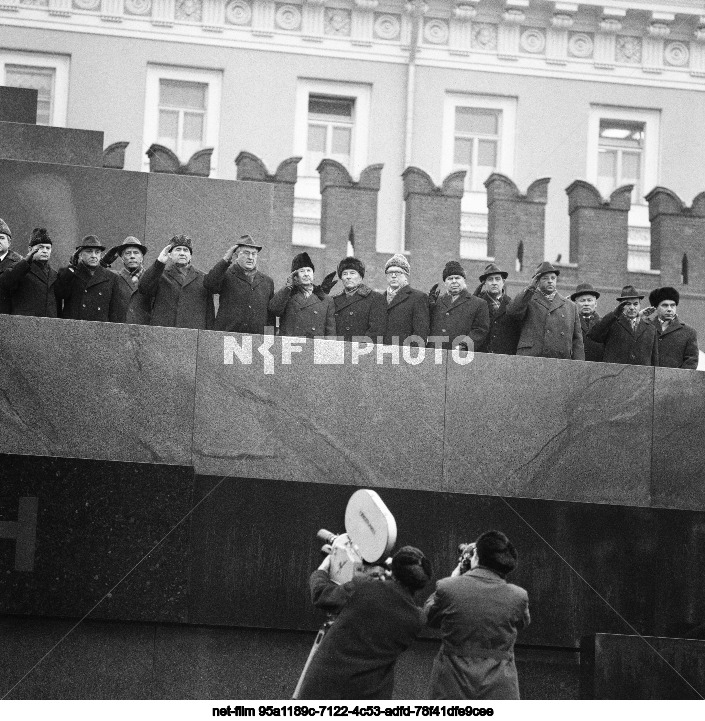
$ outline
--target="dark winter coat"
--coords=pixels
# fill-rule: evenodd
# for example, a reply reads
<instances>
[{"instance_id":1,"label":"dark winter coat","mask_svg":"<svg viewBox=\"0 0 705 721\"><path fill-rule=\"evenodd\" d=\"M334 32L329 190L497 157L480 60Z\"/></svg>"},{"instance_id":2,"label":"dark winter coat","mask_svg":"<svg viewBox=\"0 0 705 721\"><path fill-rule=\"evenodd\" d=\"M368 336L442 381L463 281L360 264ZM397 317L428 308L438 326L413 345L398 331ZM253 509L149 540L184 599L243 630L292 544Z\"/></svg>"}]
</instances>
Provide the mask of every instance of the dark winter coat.
<instances>
[{"instance_id":1,"label":"dark winter coat","mask_svg":"<svg viewBox=\"0 0 705 721\"><path fill-rule=\"evenodd\" d=\"M60 269L54 286L60 317L78 320L110 322L118 322L119 302L118 280L116 274L99 265L91 275L82 263L74 270L68 267Z\"/></svg>"},{"instance_id":2,"label":"dark winter coat","mask_svg":"<svg viewBox=\"0 0 705 721\"><path fill-rule=\"evenodd\" d=\"M452 303L452 297L448 292L429 303L431 320L429 338L429 345L440 345L444 348L449 349L457 346L463 336L468 336L472 339L474 346L471 350L483 343L489 330L489 311L485 302L470 294L465 288L460 293L456 300ZM449 338L448 342L434 341L435 337L445 337ZM461 343L462 348L466 349L465 343Z\"/></svg>"},{"instance_id":3,"label":"dark winter coat","mask_svg":"<svg viewBox=\"0 0 705 721\"><path fill-rule=\"evenodd\" d=\"M124 268L120 272L114 271L118 277L118 301L117 322L148 325L150 314L150 303L147 297L138 293L139 280L144 273L143 269L133 275Z\"/></svg>"},{"instance_id":4,"label":"dark winter coat","mask_svg":"<svg viewBox=\"0 0 705 721\"><path fill-rule=\"evenodd\" d=\"M603 362L652 366L658 365L659 352L657 330L654 324L643 318L639 322L635 332L631 328L631 324L621 313L618 318L613 311L606 314L588 333L588 337L593 340L604 344Z\"/></svg>"},{"instance_id":5,"label":"dark winter coat","mask_svg":"<svg viewBox=\"0 0 705 721\"><path fill-rule=\"evenodd\" d=\"M386 324L386 302L383 296L362 283L352 295L344 293L333 298L336 329L336 336L350 342L355 338L365 337L376 343L378 339L384 336Z\"/></svg>"},{"instance_id":6,"label":"dark winter coat","mask_svg":"<svg viewBox=\"0 0 705 721\"><path fill-rule=\"evenodd\" d=\"M47 273L43 271L38 263L20 259L13 267L5 271L0 277L0 296L6 299L7 312L15 315L19 315L57 318L57 302L54 290L58 273L46 264Z\"/></svg>"},{"instance_id":7,"label":"dark winter coat","mask_svg":"<svg viewBox=\"0 0 705 721\"><path fill-rule=\"evenodd\" d=\"M699 358L699 351L697 339L697 333L695 329L685 324L676 316L663 332L658 321L654 322L658 335L658 365L664 367L690 369L697 369Z\"/></svg>"},{"instance_id":8,"label":"dark winter coat","mask_svg":"<svg viewBox=\"0 0 705 721\"><path fill-rule=\"evenodd\" d=\"M216 330L242 333L263 334L266 327L273 327L275 323L274 317L267 308L274 294L274 282L270 277L256 270L250 281L242 268L236 263L229 264L221 259L205 277L205 288L213 294L219 294L219 306L214 328Z\"/></svg>"},{"instance_id":9,"label":"dark winter coat","mask_svg":"<svg viewBox=\"0 0 705 721\"><path fill-rule=\"evenodd\" d=\"M431 699L468 700L519 699L518 677L514 660L514 646L518 631L526 627L530 621L527 592L521 587L511 584L490 569L480 566L459 576L446 578L438 581L435 593L428 599L425 608L428 626L441 628L442 644L431 671L430 694Z\"/></svg>"},{"instance_id":10,"label":"dark winter coat","mask_svg":"<svg viewBox=\"0 0 705 721\"><path fill-rule=\"evenodd\" d=\"M276 316L280 318L279 335L311 338L318 337L335 337L336 330L333 299L321 291L315 291L307 298L297 289L284 287L274 295L269 305L270 311Z\"/></svg>"},{"instance_id":11,"label":"dark winter coat","mask_svg":"<svg viewBox=\"0 0 705 721\"><path fill-rule=\"evenodd\" d=\"M523 356L558 358L581 360L585 360L581 325L577 306L573 302L557 293L550 302L539 290L527 288L523 293L510 302L507 308L507 314L521 322L521 330L516 354Z\"/></svg>"},{"instance_id":12,"label":"dark winter coat","mask_svg":"<svg viewBox=\"0 0 705 721\"><path fill-rule=\"evenodd\" d=\"M580 315L581 329L582 330L585 356L585 361L599 362L603 360L604 350L603 344L595 341L588 337L588 333L601 318L595 311L591 316L587 317Z\"/></svg>"},{"instance_id":13,"label":"dark winter coat","mask_svg":"<svg viewBox=\"0 0 705 721\"><path fill-rule=\"evenodd\" d=\"M427 293L414 289L407 285L399 290L389 304L386 300L386 293L382 295L386 306L386 331L384 337L384 344L391 345L396 343L403 344L405 339L411 336L419 336L425 345L430 329L430 316Z\"/></svg>"},{"instance_id":14,"label":"dark winter coat","mask_svg":"<svg viewBox=\"0 0 705 721\"><path fill-rule=\"evenodd\" d=\"M499 305L497 309L487 293L482 292L478 297L487 303L489 315L489 332L484 342L474 350L478 352L500 354L515 355L521 329L518 320L507 315L506 310L512 298L504 293L501 297Z\"/></svg>"},{"instance_id":15,"label":"dark winter coat","mask_svg":"<svg viewBox=\"0 0 705 721\"><path fill-rule=\"evenodd\" d=\"M10 249L2 260L0 260L0 279L4 272L14 267L18 262L22 260L22 256ZM3 293L0 286L0 313L4 313L7 314L11 312L10 310L9 299Z\"/></svg>"},{"instance_id":16,"label":"dark winter coat","mask_svg":"<svg viewBox=\"0 0 705 721\"><path fill-rule=\"evenodd\" d=\"M309 667L300 692L300 699L329 699L346 700L369 699L392 699L395 665L398 656L411 645L423 626L421 609L417 607L411 594L395 581L361 577L340 586L333 583L325 572L320 570L313 573L310 580L311 593L315 605L327 611L340 612L319 647Z\"/></svg>"},{"instance_id":17,"label":"dark winter coat","mask_svg":"<svg viewBox=\"0 0 705 721\"><path fill-rule=\"evenodd\" d=\"M214 322L214 307L213 298L204 285L205 274L189 265L185 277L171 264L167 265L156 259L154 264L144 272L138 286L138 292L150 299L151 307L150 325L159 326L212 330Z\"/></svg>"}]
</instances>

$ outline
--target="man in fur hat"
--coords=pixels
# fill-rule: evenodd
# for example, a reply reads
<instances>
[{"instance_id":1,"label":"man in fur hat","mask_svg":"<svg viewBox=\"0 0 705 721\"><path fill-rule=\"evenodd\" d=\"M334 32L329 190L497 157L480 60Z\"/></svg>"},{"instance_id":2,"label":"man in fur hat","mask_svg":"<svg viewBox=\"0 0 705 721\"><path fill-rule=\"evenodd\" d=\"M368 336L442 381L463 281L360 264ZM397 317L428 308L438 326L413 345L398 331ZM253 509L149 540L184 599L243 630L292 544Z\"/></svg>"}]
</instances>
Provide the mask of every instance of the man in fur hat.
<instances>
[{"instance_id":1,"label":"man in fur hat","mask_svg":"<svg viewBox=\"0 0 705 721\"><path fill-rule=\"evenodd\" d=\"M106 268L110 267L117 257L121 258L124 267L119 271L114 271L118 277L119 305L117 315L118 322L149 324L149 307L146 297L137 292L139 281L144 273L144 257L147 252L147 247L136 238L128 235L122 243L110 249L101 260L101 265Z\"/></svg>"},{"instance_id":2,"label":"man in fur hat","mask_svg":"<svg viewBox=\"0 0 705 721\"><path fill-rule=\"evenodd\" d=\"M118 280L116 275L100 265L102 254L105 248L94 235L86 235L77 247L68 267L60 269L54 288L58 304L62 305L59 314L63 318L88 321L117 322L119 309L119 293L117 285Z\"/></svg>"},{"instance_id":3,"label":"man in fur hat","mask_svg":"<svg viewBox=\"0 0 705 721\"><path fill-rule=\"evenodd\" d=\"M189 236L182 234L173 237L168 245L162 250L152 266L146 270L139 282L138 292L147 298L151 306L150 325L157 326L202 329L208 330L213 328L214 318L214 308L213 297L204 284L205 277L204 273L194 268L191 262L193 250L192 240Z\"/></svg>"},{"instance_id":4,"label":"man in fur hat","mask_svg":"<svg viewBox=\"0 0 705 721\"><path fill-rule=\"evenodd\" d=\"M10 269L20 261L22 260L22 256L10 249L12 238L11 232L9 227L3 219L0 219L0 278L5 271ZM10 313L9 299L0 292L0 313Z\"/></svg>"},{"instance_id":5,"label":"man in fur hat","mask_svg":"<svg viewBox=\"0 0 705 721\"><path fill-rule=\"evenodd\" d=\"M494 263L489 263L479 277L480 283L474 294L487 303L489 314L489 332L484 342L476 348L476 352L493 353L515 355L519 336L520 327L517 321L506 314L506 309L512 299L506 293L504 288L508 273Z\"/></svg>"},{"instance_id":6,"label":"man in fur hat","mask_svg":"<svg viewBox=\"0 0 705 721\"><path fill-rule=\"evenodd\" d=\"M414 289L409 285L410 265L406 256L402 254L395 254L385 263L385 275L387 282L387 289L385 294L386 304L386 329L383 342L388 345L404 344L405 340L413 336L422 339L411 345L421 345L426 343L430 327L430 317L427 297L424 292Z\"/></svg>"},{"instance_id":7,"label":"man in fur hat","mask_svg":"<svg viewBox=\"0 0 705 721\"><path fill-rule=\"evenodd\" d=\"M645 297L637 291L633 285L623 287L621 295L617 298L618 304L616 309L606 314L588 333L589 338L604 345L603 362L651 366L658 365L659 350L657 329L653 323L640 312L640 300Z\"/></svg>"},{"instance_id":8,"label":"man in fur hat","mask_svg":"<svg viewBox=\"0 0 705 721\"><path fill-rule=\"evenodd\" d=\"M581 325L577 306L570 300L557 293L557 279L561 271L548 262L543 262L538 265L531 282L524 292L515 298L507 307L507 314L521 322L521 330L516 355L581 360L585 360Z\"/></svg>"},{"instance_id":9,"label":"man in fur hat","mask_svg":"<svg viewBox=\"0 0 705 721\"><path fill-rule=\"evenodd\" d=\"M604 348L602 344L592 340L587 335L590 330L600 319L600 317L596 310L597 304L600 294L590 283L582 283L577 286L576 291L569 297L577 306L579 311L584 347L586 361L598 362L603 360Z\"/></svg>"},{"instance_id":10,"label":"man in fur hat","mask_svg":"<svg viewBox=\"0 0 705 721\"><path fill-rule=\"evenodd\" d=\"M5 301L6 312L16 315L57 318L57 302L54 289L58 273L48 265L54 243L45 228L35 228L30 237L28 254L10 267L0 276L0 295Z\"/></svg>"},{"instance_id":11,"label":"man in fur hat","mask_svg":"<svg viewBox=\"0 0 705 721\"><path fill-rule=\"evenodd\" d=\"M336 326L334 301L320 287L314 286L314 265L308 253L304 252L295 256L292 262L290 274L287 278L285 287L275 293L269 304L269 311L280 318L279 335L310 338L319 337L336 337Z\"/></svg>"},{"instance_id":12,"label":"man in fur hat","mask_svg":"<svg viewBox=\"0 0 705 721\"><path fill-rule=\"evenodd\" d=\"M272 278L256 269L262 245L256 243L250 235L242 235L238 242L231 246L220 261L208 273L205 280L205 286L211 293L219 295L219 306L213 329L232 332L258 334L264 334L266 328L272 328L275 322L274 317L269 311L268 306L274 295L274 283Z\"/></svg>"},{"instance_id":13,"label":"man in fur hat","mask_svg":"<svg viewBox=\"0 0 705 721\"><path fill-rule=\"evenodd\" d=\"M664 367L690 369L697 369L699 354L696 330L682 322L677 316L677 308L680 298L679 293L674 287L661 287L652 291L649 296L650 305L655 309L655 316L652 321L656 327L658 338L658 365Z\"/></svg>"},{"instance_id":14,"label":"man in fur hat","mask_svg":"<svg viewBox=\"0 0 705 721\"><path fill-rule=\"evenodd\" d=\"M458 261L448 261L442 275L446 291L441 295L436 283L429 293L429 305L431 321L428 341L429 345L448 349L459 348L463 350L473 350L484 342L489 330L489 313L487 304L467 291L465 270Z\"/></svg>"},{"instance_id":15,"label":"man in fur hat","mask_svg":"<svg viewBox=\"0 0 705 721\"><path fill-rule=\"evenodd\" d=\"M363 283L365 272L364 262L350 255L339 262L337 270L337 274L343 284L343 293L333 297L337 337L347 341L365 338L375 343L381 342L386 327L386 310L383 296Z\"/></svg>"}]
</instances>

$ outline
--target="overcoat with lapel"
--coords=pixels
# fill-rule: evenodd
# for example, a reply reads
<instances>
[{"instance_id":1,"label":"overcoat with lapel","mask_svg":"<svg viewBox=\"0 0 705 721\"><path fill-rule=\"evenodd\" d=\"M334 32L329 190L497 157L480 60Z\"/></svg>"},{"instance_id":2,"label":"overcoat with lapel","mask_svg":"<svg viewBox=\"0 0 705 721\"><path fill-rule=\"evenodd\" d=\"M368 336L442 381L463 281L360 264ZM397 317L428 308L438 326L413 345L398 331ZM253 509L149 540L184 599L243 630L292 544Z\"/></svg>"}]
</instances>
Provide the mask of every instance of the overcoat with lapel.
<instances>
[{"instance_id":1,"label":"overcoat with lapel","mask_svg":"<svg viewBox=\"0 0 705 721\"><path fill-rule=\"evenodd\" d=\"M91 275L82 263L74 270L68 267L60 269L54 288L58 303L61 307L59 313L61 317L69 319L93 321L114 322L118 321L119 301L118 280L116 274L99 265Z\"/></svg>"},{"instance_id":2,"label":"overcoat with lapel","mask_svg":"<svg viewBox=\"0 0 705 721\"><path fill-rule=\"evenodd\" d=\"M19 262L22 260L22 256L10 249L2 260L0 260L0 278L2 277L3 273L12 268ZM0 313L4 313L7 314L11 312L10 307L9 300L3 292L2 290L2 286L0 286Z\"/></svg>"},{"instance_id":3,"label":"overcoat with lapel","mask_svg":"<svg viewBox=\"0 0 705 721\"><path fill-rule=\"evenodd\" d=\"M336 328L333 299L322 292L316 290L307 298L297 289L295 290L285 286L274 295L269 305L269 309L275 316L280 317L279 335L303 337L309 338L320 337L336 337Z\"/></svg>"},{"instance_id":4,"label":"overcoat with lapel","mask_svg":"<svg viewBox=\"0 0 705 721\"><path fill-rule=\"evenodd\" d=\"M430 695L431 699L519 699L518 681L514 657L514 646L518 631L526 627L530 621L527 592L523 588L509 583L491 569L479 566L461 575L437 581L436 591L427 601L425 607L428 625L441 629L442 644L431 671Z\"/></svg>"},{"instance_id":5,"label":"overcoat with lapel","mask_svg":"<svg viewBox=\"0 0 705 721\"><path fill-rule=\"evenodd\" d=\"M353 294L349 295L345 293L333 297L336 328L336 336L350 342L355 338L365 337L376 343L384 335L386 324L386 302L383 296L362 283Z\"/></svg>"},{"instance_id":6,"label":"overcoat with lapel","mask_svg":"<svg viewBox=\"0 0 705 721\"><path fill-rule=\"evenodd\" d=\"M604 350L604 345L595 341L588 337L588 333L596 324L600 319L600 315L595 312L587 318L581 315L580 318L584 347L586 361L599 362L603 360Z\"/></svg>"},{"instance_id":7,"label":"overcoat with lapel","mask_svg":"<svg viewBox=\"0 0 705 721\"><path fill-rule=\"evenodd\" d=\"M429 333L430 325L430 315L427 294L406 285L397 292L389 304L386 300L386 294L382 294L386 307L386 331L384 337L384 343L388 345L395 344L403 344L405 339L411 336L419 336L425 345Z\"/></svg>"},{"instance_id":8,"label":"overcoat with lapel","mask_svg":"<svg viewBox=\"0 0 705 721\"><path fill-rule=\"evenodd\" d=\"M144 273L144 269L132 275L126 268L119 271L114 271L118 277L118 301L117 322L148 325L150 312L149 299L145 296L137 292L140 279Z\"/></svg>"},{"instance_id":9,"label":"overcoat with lapel","mask_svg":"<svg viewBox=\"0 0 705 721\"><path fill-rule=\"evenodd\" d=\"M213 328L214 318L214 309L213 298L204 285L205 274L189 265L185 277L171 264L167 265L156 259L154 264L146 270L139 282L138 292L148 297L151 301L151 312L150 325L208 330Z\"/></svg>"},{"instance_id":10,"label":"overcoat with lapel","mask_svg":"<svg viewBox=\"0 0 705 721\"><path fill-rule=\"evenodd\" d=\"M221 259L205 277L205 288L214 294L219 294L219 306L214 328L218 330L242 333L263 334L266 327L274 327L274 316L270 313L268 306L274 294L273 279L257 270L250 281L242 268L235 262L231 264Z\"/></svg>"},{"instance_id":11,"label":"overcoat with lapel","mask_svg":"<svg viewBox=\"0 0 705 721\"><path fill-rule=\"evenodd\" d=\"M45 273L36 263L21 259L14 266L4 272L0 277L0 296L6 299L8 314L56 318L57 314L57 302L54 289L58 273L47 264Z\"/></svg>"},{"instance_id":12,"label":"overcoat with lapel","mask_svg":"<svg viewBox=\"0 0 705 721\"><path fill-rule=\"evenodd\" d=\"M603 362L637 365L655 366L659 364L659 357L658 334L655 325L645 318L641 318L635 330L632 330L630 321L625 318L622 313L618 318L613 310L598 321L588 333L588 337L593 340L604 344Z\"/></svg>"},{"instance_id":13,"label":"overcoat with lapel","mask_svg":"<svg viewBox=\"0 0 705 721\"><path fill-rule=\"evenodd\" d=\"M571 301L556 293L553 299L549 300L537 289L527 288L523 293L510 302L507 308L507 314L518 319L522 323L516 355L581 360L585 359L581 324L577 306Z\"/></svg>"},{"instance_id":14,"label":"overcoat with lapel","mask_svg":"<svg viewBox=\"0 0 705 721\"><path fill-rule=\"evenodd\" d=\"M506 310L512 299L507 294L502 294L498 308L497 309L487 294L483 292L478 297L487 303L489 314L489 332L484 342L474 350L479 352L488 353L512 355L516 354L520 330L520 325L516 319L507 315Z\"/></svg>"},{"instance_id":15,"label":"overcoat with lapel","mask_svg":"<svg viewBox=\"0 0 705 721\"><path fill-rule=\"evenodd\" d=\"M696 330L684 323L676 316L663 332L659 323L655 322L658 334L658 365L662 367L689 369L697 369L699 358L699 351Z\"/></svg>"},{"instance_id":16,"label":"overcoat with lapel","mask_svg":"<svg viewBox=\"0 0 705 721\"><path fill-rule=\"evenodd\" d=\"M472 339L474 347L468 350L472 350L483 343L489 330L489 311L485 302L470 294L465 288L460 293L456 300L452 303L452 296L448 293L443 294L435 301L430 302L430 314L431 318L429 338L429 344L440 345L444 348L449 349L455 347L462 336L468 336ZM437 337L449 337L448 341L433 341Z\"/></svg>"}]
</instances>

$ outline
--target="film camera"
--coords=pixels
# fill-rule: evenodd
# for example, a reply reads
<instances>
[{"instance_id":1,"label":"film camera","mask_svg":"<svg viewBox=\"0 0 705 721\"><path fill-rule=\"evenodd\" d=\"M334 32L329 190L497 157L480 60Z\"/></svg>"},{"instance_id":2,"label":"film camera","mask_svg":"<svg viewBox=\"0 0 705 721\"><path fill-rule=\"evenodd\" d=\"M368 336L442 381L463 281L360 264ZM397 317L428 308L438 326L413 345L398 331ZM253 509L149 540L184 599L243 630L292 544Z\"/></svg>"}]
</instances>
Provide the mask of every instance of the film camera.
<instances>
[{"instance_id":1,"label":"film camera","mask_svg":"<svg viewBox=\"0 0 705 721\"><path fill-rule=\"evenodd\" d=\"M458 552L459 556L458 560L459 566L459 570L461 574L465 573L471 569L471 561L475 551L476 545L473 541L473 543L462 543L458 545Z\"/></svg>"}]
</instances>

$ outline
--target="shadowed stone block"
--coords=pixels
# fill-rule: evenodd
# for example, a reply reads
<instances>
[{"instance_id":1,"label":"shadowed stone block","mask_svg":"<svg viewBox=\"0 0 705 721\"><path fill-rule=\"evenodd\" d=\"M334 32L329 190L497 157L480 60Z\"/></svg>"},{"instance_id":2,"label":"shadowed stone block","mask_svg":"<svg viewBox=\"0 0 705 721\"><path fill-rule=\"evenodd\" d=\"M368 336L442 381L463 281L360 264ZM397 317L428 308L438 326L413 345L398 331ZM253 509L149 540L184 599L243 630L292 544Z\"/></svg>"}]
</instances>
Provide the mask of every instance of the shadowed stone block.
<instances>
[{"instance_id":1,"label":"shadowed stone block","mask_svg":"<svg viewBox=\"0 0 705 721\"><path fill-rule=\"evenodd\" d=\"M34 227L46 227L54 243L51 264L56 268L67 264L81 238L87 234L95 234L106 247L116 245L130 234L143 240L145 229L145 212L148 174L116 170L0 160L0 173L4 182L0 184L0 208L3 208L4 218L13 232L13 247L20 253L26 253L30 234ZM147 262L156 257L160 249L150 246Z\"/></svg>"},{"instance_id":2,"label":"shadowed stone block","mask_svg":"<svg viewBox=\"0 0 705 721\"><path fill-rule=\"evenodd\" d=\"M36 89L19 88L4 86L0 86L0 122L24 123L29 124L36 124L38 92Z\"/></svg>"},{"instance_id":3,"label":"shadowed stone block","mask_svg":"<svg viewBox=\"0 0 705 721\"><path fill-rule=\"evenodd\" d=\"M43 163L55 163L78 166L103 167L103 132L89 130L62 128L21 123L9 123L1 122L0 127L0 158Z\"/></svg>"},{"instance_id":4,"label":"shadowed stone block","mask_svg":"<svg viewBox=\"0 0 705 721\"><path fill-rule=\"evenodd\" d=\"M332 341L299 343L289 355L289 338L268 338L272 374L265 373L264 358L258 350L263 337L200 332L194 441L194 466L197 473L385 487L424 488L440 483L445 372L443 353L437 366L431 350L420 365L392 364L391 351L400 359L401 348L371 346L372 352L353 363L354 344ZM232 351L233 346L248 348L246 365ZM335 364L337 352L344 353L345 364ZM383 351L381 366L376 362Z\"/></svg>"},{"instance_id":5,"label":"shadowed stone block","mask_svg":"<svg viewBox=\"0 0 705 721\"><path fill-rule=\"evenodd\" d=\"M73 630L74 621L27 619L5 617L0 619L0 633L3 639L0 666L2 681L0 696L10 699L84 699L105 700L153 698L153 685L154 627L149 625L113 624L84 622Z\"/></svg>"},{"instance_id":6,"label":"shadowed stone block","mask_svg":"<svg viewBox=\"0 0 705 721\"><path fill-rule=\"evenodd\" d=\"M655 373L653 456L652 461L652 505L676 508L705 509L705 486L702 481L705 474L705 432L703 425L705 410L705 374L686 370L663 368L656 368Z\"/></svg>"},{"instance_id":7,"label":"shadowed stone block","mask_svg":"<svg viewBox=\"0 0 705 721\"><path fill-rule=\"evenodd\" d=\"M590 699L702 700L705 695L705 641L667 638L599 634L581 640L581 698Z\"/></svg>"},{"instance_id":8,"label":"shadowed stone block","mask_svg":"<svg viewBox=\"0 0 705 721\"><path fill-rule=\"evenodd\" d=\"M0 457L3 490L0 499L0 530L0 613L77 617L90 613L91 618L186 622L188 570L187 565L189 526L187 515L191 508L192 469L139 464L4 455ZM32 500L34 511L31 517L18 511L26 499ZM19 527L12 529L5 524L15 521ZM18 569L18 554L23 564Z\"/></svg>"},{"instance_id":9,"label":"shadowed stone block","mask_svg":"<svg viewBox=\"0 0 705 721\"><path fill-rule=\"evenodd\" d=\"M4 372L0 378L0 413L3 423L0 452L184 465L190 465L197 331L118 324L0 315L0 335L2 339Z\"/></svg>"},{"instance_id":10,"label":"shadowed stone block","mask_svg":"<svg viewBox=\"0 0 705 721\"><path fill-rule=\"evenodd\" d=\"M505 356L476 354L473 363L463 367L449 363L447 385L443 489L456 492L527 497L586 502L648 506L650 499L650 458L653 386L653 368Z\"/></svg>"}]
</instances>

